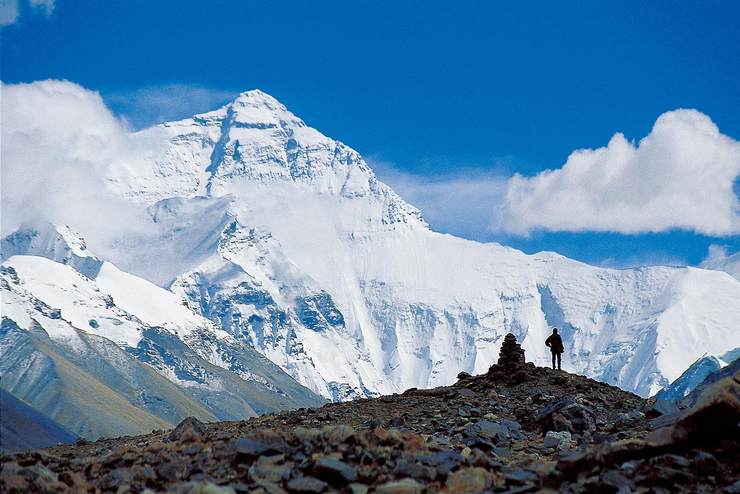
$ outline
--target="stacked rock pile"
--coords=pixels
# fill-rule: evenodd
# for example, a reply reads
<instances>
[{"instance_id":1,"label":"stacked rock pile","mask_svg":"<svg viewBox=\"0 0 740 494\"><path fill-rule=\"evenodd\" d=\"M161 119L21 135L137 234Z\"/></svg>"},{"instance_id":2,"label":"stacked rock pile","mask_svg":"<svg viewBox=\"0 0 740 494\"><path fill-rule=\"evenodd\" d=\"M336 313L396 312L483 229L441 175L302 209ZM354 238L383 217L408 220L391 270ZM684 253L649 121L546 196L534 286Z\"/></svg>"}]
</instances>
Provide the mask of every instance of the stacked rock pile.
<instances>
[{"instance_id":1,"label":"stacked rock pile","mask_svg":"<svg viewBox=\"0 0 740 494\"><path fill-rule=\"evenodd\" d=\"M514 334L508 333L505 337L501 347L498 360L497 365L504 367L520 367L525 365L524 351L518 343Z\"/></svg>"}]
</instances>

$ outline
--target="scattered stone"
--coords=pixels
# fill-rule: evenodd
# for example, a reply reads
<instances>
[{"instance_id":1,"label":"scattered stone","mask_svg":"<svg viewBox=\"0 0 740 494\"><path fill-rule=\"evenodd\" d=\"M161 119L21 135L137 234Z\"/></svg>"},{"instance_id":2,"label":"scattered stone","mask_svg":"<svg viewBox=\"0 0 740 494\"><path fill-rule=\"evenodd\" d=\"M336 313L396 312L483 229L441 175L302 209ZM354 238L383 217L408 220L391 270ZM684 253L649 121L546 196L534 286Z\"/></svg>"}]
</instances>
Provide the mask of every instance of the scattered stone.
<instances>
[{"instance_id":1,"label":"scattered stone","mask_svg":"<svg viewBox=\"0 0 740 494\"><path fill-rule=\"evenodd\" d=\"M445 476L447 475L461 463L463 459L462 455L453 450L443 450L431 454L420 456L419 460L428 465L432 466L440 473Z\"/></svg>"},{"instance_id":2,"label":"scattered stone","mask_svg":"<svg viewBox=\"0 0 740 494\"><path fill-rule=\"evenodd\" d=\"M390 419L389 423L389 427L402 427L405 423L405 419L401 416L395 416Z\"/></svg>"},{"instance_id":3,"label":"scattered stone","mask_svg":"<svg viewBox=\"0 0 740 494\"><path fill-rule=\"evenodd\" d=\"M505 478L516 483L525 483L534 481L537 477L533 472L526 470L520 469L509 473L505 474Z\"/></svg>"},{"instance_id":4,"label":"scattered stone","mask_svg":"<svg viewBox=\"0 0 740 494\"><path fill-rule=\"evenodd\" d=\"M385 483L378 486L375 491L378 494L421 494L423 490L423 486L415 480L410 478Z\"/></svg>"},{"instance_id":5,"label":"scattered stone","mask_svg":"<svg viewBox=\"0 0 740 494\"><path fill-rule=\"evenodd\" d=\"M643 418L644 418L645 414L644 414L638 410L632 410L626 413L619 414L618 420L623 424L631 424Z\"/></svg>"},{"instance_id":6,"label":"scattered stone","mask_svg":"<svg viewBox=\"0 0 740 494\"><path fill-rule=\"evenodd\" d=\"M468 388L460 388L458 391L459 396L466 398L476 398L478 394L474 391Z\"/></svg>"},{"instance_id":7,"label":"scattered stone","mask_svg":"<svg viewBox=\"0 0 740 494\"><path fill-rule=\"evenodd\" d=\"M288 492L307 493L321 493L328 487L327 483L316 478L308 476L302 476L291 479L287 485Z\"/></svg>"},{"instance_id":8,"label":"scattered stone","mask_svg":"<svg viewBox=\"0 0 740 494\"><path fill-rule=\"evenodd\" d=\"M567 431L574 433L592 432L596 429L596 425L593 410L577 401L577 398L581 395L575 396L567 396L559 400L547 404L536 412L535 419L543 431Z\"/></svg>"},{"instance_id":9,"label":"scattered stone","mask_svg":"<svg viewBox=\"0 0 740 494\"><path fill-rule=\"evenodd\" d=\"M571 441L571 436L570 432L566 431L557 432L555 431L548 431L544 439L544 447L547 448L557 448L557 449L570 447Z\"/></svg>"},{"instance_id":10,"label":"scattered stone","mask_svg":"<svg viewBox=\"0 0 740 494\"><path fill-rule=\"evenodd\" d=\"M662 415L674 414L680 412L680 410L676 402L672 400L650 398L642 411L649 416L656 417Z\"/></svg>"},{"instance_id":11,"label":"scattered stone","mask_svg":"<svg viewBox=\"0 0 740 494\"><path fill-rule=\"evenodd\" d=\"M189 440L202 437L206 432L207 426L196 418L191 416L184 419L170 432L167 439L170 441L177 441L182 440L184 435L186 436L184 439Z\"/></svg>"},{"instance_id":12,"label":"scattered stone","mask_svg":"<svg viewBox=\"0 0 740 494\"><path fill-rule=\"evenodd\" d=\"M352 494L367 494L368 490L368 489L367 485L356 483L352 483L348 486Z\"/></svg>"},{"instance_id":13,"label":"scattered stone","mask_svg":"<svg viewBox=\"0 0 740 494\"><path fill-rule=\"evenodd\" d=\"M177 494L235 494L235 490L230 487L221 486L208 482L188 482L178 487L176 491Z\"/></svg>"},{"instance_id":14,"label":"scattered stone","mask_svg":"<svg viewBox=\"0 0 740 494\"><path fill-rule=\"evenodd\" d=\"M248 472L251 479L262 485L266 482L272 483L276 485L289 478L291 473L291 465L279 463L282 460L281 455L272 457L261 457L249 467Z\"/></svg>"},{"instance_id":15,"label":"scattered stone","mask_svg":"<svg viewBox=\"0 0 740 494\"><path fill-rule=\"evenodd\" d=\"M252 438L240 438L235 441L236 459L238 461L248 461L263 455L272 455L280 453L282 449L276 442L269 442Z\"/></svg>"},{"instance_id":16,"label":"scattered stone","mask_svg":"<svg viewBox=\"0 0 740 494\"><path fill-rule=\"evenodd\" d=\"M738 480L729 485L725 486L722 490L722 494L740 494L740 479L738 479Z\"/></svg>"},{"instance_id":17,"label":"scattered stone","mask_svg":"<svg viewBox=\"0 0 740 494\"><path fill-rule=\"evenodd\" d=\"M465 468L452 473L447 479L445 492L449 494L471 494L483 492L490 488L493 483L494 475L483 468L477 467Z\"/></svg>"},{"instance_id":18,"label":"scattered stone","mask_svg":"<svg viewBox=\"0 0 740 494\"><path fill-rule=\"evenodd\" d=\"M622 474L615 470L610 470L603 475L601 480L604 485L612 487L618 492L630 492L632 487L630 481Z\"/></svg>"},{"instance_id":19,"label":"scattered stone","mask_svg":"<svg viewBox=\"0 0 740 494\"><path fill-rule=\"evenodd\" d=\"M333 485L341 486L357 480L357 472L355 468L337 459L329 457L323 457L316 462L313 471L318 478L325 480Z\"/></svg>"},{"instance_id":20,"label":"scattered stone","mask_svg":"<svg viewBox=\"0 0 740 494\"><path fill-rule=\"evenodd\" d=\"M464 430L465 434L472 437L480 437L491 440L496 444L508 443L510 440L510 431L508 427L501 423L493 422L486 420L480 420L476 422L468 424Z\"/></svg>"}]
</instances>

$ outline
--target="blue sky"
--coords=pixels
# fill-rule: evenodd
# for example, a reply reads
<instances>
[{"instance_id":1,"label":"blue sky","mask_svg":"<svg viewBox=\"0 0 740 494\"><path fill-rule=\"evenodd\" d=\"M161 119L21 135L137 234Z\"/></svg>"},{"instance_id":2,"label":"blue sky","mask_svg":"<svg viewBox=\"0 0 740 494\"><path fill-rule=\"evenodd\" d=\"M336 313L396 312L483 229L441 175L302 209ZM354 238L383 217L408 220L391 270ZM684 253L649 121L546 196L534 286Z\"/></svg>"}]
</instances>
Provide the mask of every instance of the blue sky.
<instances>
[{"instance_id":1,"label":"blue sky","mask_svg":"<svg viewBox=\"0 0 740 494\"><path fill-rule=\"evenodd\" d=\"M435 228L480 240L499 241L528 251L551 250L592 263L620 266L648 263L700 263L710 244L727 245L730 252L740 250L740 238L735 234L718 234L661 227L659 233L589 232L588 226L577 231L558 231L558 227L535 228L526 235L491 228L491 209L500 206L508 178L515 172L529 177L549 168L561 168L573 150L606 146L617 131L635 143L648 134L661 113L680 108L694 108L708 116L725 136L740 139L740 4L732 1L684 2L392 2L232 2L46 1L33 8L26 0L3 2L3 10L17 5L17 17L2 29L2 81L23 82L51 78L66 79L101 92L110 106L137 127L214 108L238 92L257 87L273 95L311 125L360 151L399 192L420 207Z\"/></svg>"}]
</instances>

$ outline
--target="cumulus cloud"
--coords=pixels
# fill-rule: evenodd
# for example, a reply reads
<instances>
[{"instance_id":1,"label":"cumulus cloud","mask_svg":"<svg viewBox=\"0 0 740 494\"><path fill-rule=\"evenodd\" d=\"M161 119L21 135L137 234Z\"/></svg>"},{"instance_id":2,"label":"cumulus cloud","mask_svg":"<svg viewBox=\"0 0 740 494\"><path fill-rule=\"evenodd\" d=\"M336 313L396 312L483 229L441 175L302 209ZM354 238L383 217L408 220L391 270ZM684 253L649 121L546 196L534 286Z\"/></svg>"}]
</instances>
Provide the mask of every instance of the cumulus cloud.
<instances>
[{"instance_id":1,"label":"cumulus cloud","mask_svg":"<svg viewBox=\"0 0 740 494\"><path fill-rule=\"evenodd\" d=\"M621 134L615 134L606 147L574 151L560 169L544 171L533 177L515 175L508 183L500 227L510 232L527 235L531 230L572 231L609 231L629 234L680 229L716 236L725 236L740 233L740 202L733 186L740 173L740 143L722 134L709 117L697 111L682 109L665 113L658 118L651 132L636 145L630 142Z\"/></svg>"},{"instance_id":2,"label":"cumulus cloud","mask_svg":"<svg viewBox=\"0 0 740 494\"><path fill-rule=\"evenodd\" d=\"M367 160L380 179L389 185L403 198L421 210L425 218L434 229L476 239L487 239L492 228L494 220L491 213L501 204L506 190L507 176L497 171L475 167L451 167L449 172L432 174L415 174L404 171L386 161L372 157Z\"/></svg>"},{"instance_id":3,"label":"cumulus cloud","mask_svg":"<svg viewBox=\"0 0 740 494\"><path fill-rule=\"evenodd\" d=\"M23 225L45 221L67 224L89 235L89 240L112 237L123 229L146 223L145 214L110 191L105 178L110 168L126 166L147 158L146 150L151 149L152 143L142 141L153 137L133 134L108 110L99 94L69 82L49 80L31 83L0 86L2 126L0 206L2 210L2 236L7 235Z\"/></svg>"},{"instance_id":4,"label":"cumulus cloud","mask_svg":"<svg viewBox=\"0 0 740 494\"><path fill-rule=\"evenodd\" d=\"M136 128L143 128L155 124L189 117L195 114L213 110L237 96L238 92L206 88L201 86L182 84L166 84L157 86L151 86L131 91L113 93L104 95L105 99L112 109L120 114Z\"/></svg>"}]
</instances>

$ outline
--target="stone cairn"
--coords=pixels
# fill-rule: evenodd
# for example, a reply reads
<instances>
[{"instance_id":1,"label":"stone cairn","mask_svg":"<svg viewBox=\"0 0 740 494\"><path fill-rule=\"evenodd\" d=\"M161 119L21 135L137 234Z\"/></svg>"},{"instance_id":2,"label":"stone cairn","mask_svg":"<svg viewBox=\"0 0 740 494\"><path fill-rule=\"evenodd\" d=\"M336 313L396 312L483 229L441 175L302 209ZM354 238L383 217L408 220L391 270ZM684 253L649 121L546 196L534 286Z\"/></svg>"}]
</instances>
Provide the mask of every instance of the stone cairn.
<instances>
[{"instance_id":1,"label":"stone cairn","mask_svg":"<svg viewBox=\"0 0 740 494\"><path fill-rule=\"evenodd\" d=\"M512 333L508 333L505 337L501 347L498 360L497 365L503 367L520 367L525 365L525 358L524 354L525 352L521 347Z\"/></svg>"}]
</instances>

